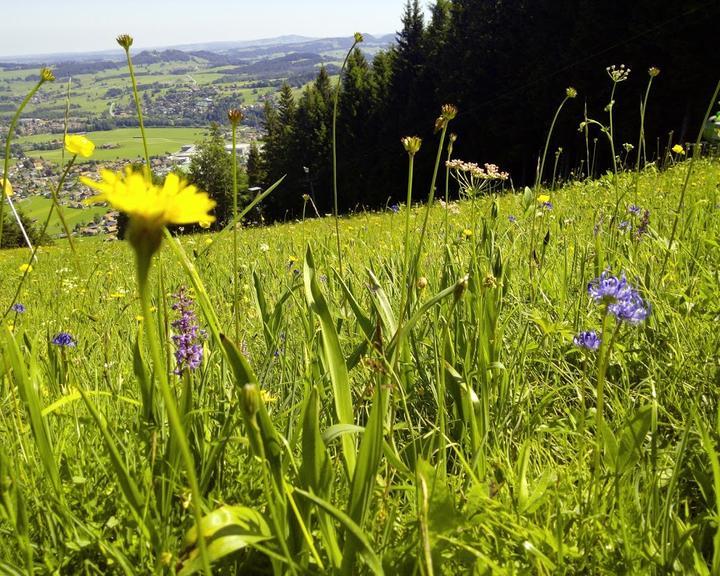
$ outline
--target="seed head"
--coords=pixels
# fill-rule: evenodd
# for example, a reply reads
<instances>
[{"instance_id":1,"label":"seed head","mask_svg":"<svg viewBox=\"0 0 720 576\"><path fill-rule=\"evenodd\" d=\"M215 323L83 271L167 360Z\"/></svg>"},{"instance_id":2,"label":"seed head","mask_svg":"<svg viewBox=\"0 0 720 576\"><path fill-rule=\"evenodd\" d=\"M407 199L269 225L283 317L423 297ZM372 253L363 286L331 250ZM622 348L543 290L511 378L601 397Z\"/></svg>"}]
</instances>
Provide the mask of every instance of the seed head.
<instances>
[{"instance_id":1,"label":"seed head","mask_svg":"<svg viewBox=\"0 0 720 576\"><path fill-rule=\"evenodd\" d=\"M454 105L450 104L444 104L441 109L441 117L447 122L451 121L456 117L457 113L457 109Z\"/></svg>"},{"instance_id":2,"label":"seed head","mask_svg":"<svg viewBox=\"0 0 720 576\"><path fill-rule=\"evenodd\" d=\"M415 155L419 150L421 146L421 139L417 136L406 136L401 139L401 142L406 151L411 157Z\"/></svg>"},{"instance_id":3,"label":"seed head","mask_svg":"<svg viewBox=\"0 0 720 576\"><path fill-rule=\"evenodd\" d=\"M470 276L466 275L458 281L455 286L454 295L454 299L458 300L462 297L464 293L467 289L469 284L469 277Z\"/></svg>"},{"instance_id":4,"label":"seed head","mask_svg":"<svg viewBox=\"0 0 720 576\"><path fill-rule=\"evenodd\" d=\"M243 112L240 109L234 108L228 111L227 114L229 120L231 124L235 127L243 120L244 116Z\"/></svg>"},{"instance_id":5,"label":"seed head","mask_svg":"<svg viewBox=\"0 0 720 576\"><path fill-rule=\"evenodd\" d=\"M428 281L426 277L422 276L420 277L419 277L416 284L418 289L422 290L426 288L428 284Z\"/></svg>"},{"instance_id":6,"label":"seed head","mask_svg":"<svg viewBox=\"0 0 720 576\"><path fill-rule=\"evenodd\" d=\"M358 32L355 32L354 35L354 39L355 43L359 43L363 42L364 39L362 34Z\"/></svg>"},{"instance_id":7,"label":"seed head","mask_svg":"<svg viewBox=\"0 0 720 576\"><path fill-rule=\"evenodd\" d=\"M573 99L577 97L577 90L573 87L570 87L566 88L566 94L567 98Z\"/></svg>"},{"instance_id":8,"label":"seed head","mask_svg":"<svg viewBox=\"0 0 720 576\"><path fill-rule=\"evenodd\" d=\"M128 52L133 43L133 39L130 35L126 34L120 34L116 39L117 43L125 50Z\"/></svg>"},{"instance_id":9,"label":"seed head","mask_svg":"<svg viewBox=\"0 0 720 576\"><path fill-rule=\"evenodd\" d=\"M42 83L43 82L51 82L55 81L55 77L51 69L46 67L42 67L40 71L40 75Z\"/></svg>"},{"instance_id":10,"label":"seed head","mask_svg":"<svg viewBox=\"0 0 720 576\"><path fill-rule=\"evenodd\" d=\"M660 73L660 69L656 67L652 66L654 67L650 67L648 71L649 76L653 78L658 76Z\"/></svg>"}]
</instances>

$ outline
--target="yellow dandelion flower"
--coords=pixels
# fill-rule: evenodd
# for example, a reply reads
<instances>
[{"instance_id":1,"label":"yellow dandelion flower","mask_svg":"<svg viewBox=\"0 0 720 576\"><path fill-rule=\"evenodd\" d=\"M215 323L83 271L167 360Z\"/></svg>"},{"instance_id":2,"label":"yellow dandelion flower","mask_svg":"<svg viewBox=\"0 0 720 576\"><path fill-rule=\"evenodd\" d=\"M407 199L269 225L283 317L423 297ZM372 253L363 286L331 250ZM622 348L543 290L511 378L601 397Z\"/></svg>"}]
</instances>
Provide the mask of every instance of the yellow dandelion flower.
<instances>
[{"instance_id":1,"label":"yellow dandelion flower","mask_svg":"<svg viewBox=\"0 0 720 576\"><path fill-rule=\"evenodd\" d=\"M473 235L473 231L470 229L466 229L468 228L464 229L462 234L465 239L469 238Z\"/></svg>"},{"instance_id":2,"label":"yellow dandelion flower","mask_svg":"<svg viewBox=\"0 0 720 576\"><path fill-rule=\"evenodd\" d=\"M31 264L25 263L24 263L19 266L19 271L23 273L28 272L32 272L33 268Z\"/></svg>"},{"instance_id":3,"label":"yellow dandelion flower","mask_svg":"<svg viewBox=\"0 0 720 576\"><path fill-rule=\"evenodd\" d=\"M211 238L206 238L204 242L207 245L211 245L213 243L213 239Z\"/></svg>"},{"instance_id":4,"label":"yellow dandelion flower","mask_svg":"<svg viewBox=\"0 0 720 576\"><path fill-rule=\"evenodd\" d=\"M675 153L681 155L685 155L685 151L683 147L681 145L677 144L673 146L671 150Z\"/></svg>"},{"instance_id":5,"label":"yellow dandelion flower","mask_svg":"<svg viewBox=\"0 0 720 576\"><path fill-rule=\"evenodd\" d=\"M70 154L77 155L87 158L93 154L96 145L90 140L84 136L80 135L66 135L64 140L65 148Z\"/></svg>"},{"instance_id":6,"label":"yellow dandelion flower","mask_svg":"<svg viewBox=\"0 0 720 576\"><path fill-rule=\"evenodd\" d=\"M107 202L118 210L127 214L133 222L147 229L159 229L168 224L212 223L216 218L209 213L217 203L208 197L208 193L198 191L196 187L183 181L175 174L168 174L162 186L156 185L142 173L126 168L124 172L114 172L107 170L101 170L101 183L81 176L82 183L101 193L87 200L88 203Z\"/></svg>"},{"instance_id":7,"label":"yellow dandelion flower","mask_svg":"<svg viewBox=\"0 0 720 576\"><path fill-rule=\"evenodd\" d=\"M537 197L537 202L542 204L550 201L550 196L547 194L542 194Z\"/></svg>"},{"instance_id":8,"label":"yellow dandelion flower","mask_svg":"<svg viewBox=\"0 0 720 576\"><path fill-rule=\"evenodd\" d=\"M144 319L145 318L141 315L137 315L136 314L135 319L138 322L142 322Z\"/></svg>"},{"instance_id":9,"label":"yellow dandelion flower","mask_svg":"<svg viewBox=\"0 0 720 576\"><path fill-rule=\"evenodd\" d=\"M9 180L8 179L5 183L4 191L6 196L8 197L13 196L13 189L11 184Z\"/></svg>"}]
</instances>

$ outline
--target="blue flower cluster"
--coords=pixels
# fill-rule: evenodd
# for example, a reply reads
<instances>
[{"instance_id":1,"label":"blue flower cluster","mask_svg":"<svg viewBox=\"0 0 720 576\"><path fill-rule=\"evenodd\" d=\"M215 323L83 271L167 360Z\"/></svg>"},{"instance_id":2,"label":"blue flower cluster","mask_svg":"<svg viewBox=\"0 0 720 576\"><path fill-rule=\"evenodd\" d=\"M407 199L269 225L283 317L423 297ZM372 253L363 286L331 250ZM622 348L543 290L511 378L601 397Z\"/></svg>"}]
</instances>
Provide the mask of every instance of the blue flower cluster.
<instances>
[{"instance_id":1,"label":"blue flower cluster","mask_svg":"<svg viewBox=\"0 0 720 576\"><path fill-rule=\"evenodd\" d=\"M613 314L618 321L627 322L631 324L638 324L648 317L650 310L637 291L628 283L624 272L619 278L606 271L588 284L588 292L591 298L598 304L605 304L609 313Z\"/></svg>"},{"instance_id":2,"label":"blue flower cluster","mask_svg":"<svg viewBox=\"0 0 720 576\"><path fill-rule=\"evenodd\" d=\"M199 329L193 307L194 302L187 294L185 287L181 287L173 297L175 301L172 306L173 310L179 313L179 318L170 324L175 332L172 339L176 347L175 357L176 363L175 374L180 375L184 369L195 370L201 365L203 357L202 339L205 337L205 333Z\"/></svg>"},{"instance_id":3,"label":"blue flower cluster","mask_svg":"<svg viewBox=\"0 0 720 576\"><path fill-rule=\"evenodd\" d=\"M608 313L614 315L617 321L637 325L649 317L650 309L639 294L628 282L624 273L617 277L606 271L588 284L588 293L596 304L605 305ZM601 338L594 330L581 332L573 338L574 345L588 350L595 351L599 349L601 342Z\"/></svg>"},{"instance_id":4,"label":"blue flower cluster","mask_svg":"<svg viewBox=\"0 0 720 576\"><path fill-rule=\"evenodd\" d=\"M11 310L17 314L21 314L26 312L26 309L24 305L20 303L16 303L12 305Z\"/></svg>"},{"instance_id":5,"label":"blue flower cluster","mask_svg":"<svg viewBox=\"0 0 720 576\"><path fill-rule=\"evenodd\" d=\"M581 332L573 338L573 342L576 346L580 348L584 348L592 351L596 351L600 346L601 342L600 338L594 330Z\"/></svg>"},{"instance_id":6,"label":"blue flower cluster","mask_svg":"<svg viewBox=\"0 0 720 576\"><path fill-rule=\"evenodd\" d=\"M72 335L66 332L62 332L53 337L52 344L53 344L62 348L67 347L76 347L76 342L72 336Z\"/></svg>"}]
</instances>

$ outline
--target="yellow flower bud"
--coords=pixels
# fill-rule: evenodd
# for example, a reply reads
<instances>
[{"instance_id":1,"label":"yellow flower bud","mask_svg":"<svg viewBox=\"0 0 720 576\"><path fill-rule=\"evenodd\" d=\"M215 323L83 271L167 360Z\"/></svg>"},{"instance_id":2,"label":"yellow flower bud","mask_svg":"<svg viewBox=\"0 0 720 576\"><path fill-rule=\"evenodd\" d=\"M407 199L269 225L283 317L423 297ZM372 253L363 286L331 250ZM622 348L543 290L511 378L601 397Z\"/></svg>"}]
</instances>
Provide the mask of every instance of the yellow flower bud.
<instances>
[{"instance_id":1,"label":"yellow flower bud","mask_svg":"<svg viewBox=\"0 0 720 576\"><path fill-rule=\"evenodd\" d=\"M40 69L41 82L50 82L55 81L55 77L51 69L46 67L44 67Z\"/></svg>"},{"instance_id":2,"label":"yellow flower bud","mask_svg":"<svg viewBox=\"0 0 720 576\"><path fill-rule=\"evenodd\" d=\"M419 150L421 146L421 139L416 136L406 136L401 139L402 144L410 156L414 156Z\"/></svg>"},{"instance_id":3,"label":"yellow flower bud","mask_svg":"<svg viewBox=\"0 0 720 576\"><path fill-rule=\"evenodd\" d=\"M126 34L120 34L116 39L117 42L121 47L127 51L129 50L133 43L133 39L130 35Z\"/></svg>"},{"instance_id":4,"label":"yellow flower bud","mask_svg":"<svg viewBox=\"0 0 720 576\"><path fill-rule=\"evenodd\" d=\"M230 109L227 113L228 118L230 122L233 126L236 126L243 120L244 116L243 112L239 109L235 108L234 109Z\"/></svg>"}]
</instances>

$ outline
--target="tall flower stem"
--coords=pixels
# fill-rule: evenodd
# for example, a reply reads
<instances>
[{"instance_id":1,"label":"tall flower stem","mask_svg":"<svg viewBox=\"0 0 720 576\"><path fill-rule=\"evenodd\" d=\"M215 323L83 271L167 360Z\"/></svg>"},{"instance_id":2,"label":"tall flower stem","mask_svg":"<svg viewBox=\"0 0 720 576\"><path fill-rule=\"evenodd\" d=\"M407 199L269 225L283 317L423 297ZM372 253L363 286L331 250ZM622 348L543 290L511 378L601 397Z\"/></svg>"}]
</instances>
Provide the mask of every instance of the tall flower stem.
<instances>
[{"instance_id":1,"label":"tall flower stem","mask_svg":"<svg viewBox=\"0 0 720 576\"><path fill-rule=\"evenodd\" d=\"M143 324L146 334L146 338L149 344L154 370L167 412L170 429L177 443L186 471L191 493L193 513L196 525L200 554L205 575L210 576L212 572L205 539L201 530L202 508L202 499L193 459L179 413L174 395L170 387L162 358L159 338L152 314L150 298L149 281L149 276L154 248L147 243L137 242L134 246L136 254L137 279L142 313L144 320Z\"/></svg>"},{"instance_id":2,"label":"tall flower stem","mask_svg":"<svg viewBox=\"0 0 720 576\"><path fill-rule=\"evenodd\" d=\"M342 276L342 260L339 230L338 207L337 165L337 143L336 139L337 125L337 112L339 97L342 85L342 77L349 58L358 43L363 42L362 34L356 33L354 37L354 41L346 55L341 68L335 92L334 98L332 124L332 150L333 172L333 205L335 224L337 251L338 263L340 275Z\"/></svg>"},{"instance_id":3,"label":"tall flower stem","mask_svg":"<svg viewBox=\"0 0 720 576\"><path fill-rule=\"evenodd\" d=\"M596 389L597 394L596 405L596 416L595 429L596 441L594 462L593 469L593 502L598 498L600 491L600 473L602 448L603 430L605 425L604 414L604 392L607 370L613 345L620 328L620 322L613 331L612 336L606 344L605 336L608 332L612 321L612 317L606 308L603 314L602 325L602 329L603 341L598 359L598 365Z\"/></svg>"},{"instance_id":4,"label":"tall flower stem","mask_svg":"<svg viewBox=\"0 0 720 576\"><path fill-rule=\"evenodd\" d=\"M22 288L31 268L27 267L20 281L13 297L2 317L4 319L11 311L13 306L19 297ZM77 156L74 156L68 163L56 187L52 192L53 199L55 199L57 195L57 191L61 189L68 174ZM45 234L52 216L53 210L56 204L54 201L49 210L39 236L42 238ZM28 264L31 264L36 258L36 256L39 246L36 245L32 250L32 251Z\"/></svg>"},{"instance_id":5,"label":"tall flower stem","mask_svg":"<svg viewBox=\"0 0 720 576\"><path fill-rule=\"evenodd\" d=\"M233 310L235 334L235 341L239 343L239 313L238 308L239 304L238 277L239 264L238 255L238 191L237 168L237 152L236 147L237 129L237 125L242 116L240 110L232 110L227 113L231 123L232 137L232 166L233 188Z\"/></svg>"},{"instance_id":6,"label":"tall flower stem","mask_svg":"<svg viewBox=\"0 0 720 576\"><path fill-rule=\"evenodd\" d=\"M413 174L414 172L414 154L409 155L408 172L407 194L405 220L405 243L404 266L404 273L409 276L410 238L410 219L412 200Z\"/></svg>"},{"instance_id":7,"label":"tall flower stem","mask_svg":"<svg viewBox=\"0 0 720 576\"><path fill-rule=\"evenodd\" d=\"M443 150L445 138L448 126L448 121L444 121L442 126L442 130L437 152L427 203L419 240L415 255L411 269L411 273L410 282L414 282L418 267L428 223L430 213L434 200L435 189L440 161Z\"/></svg>"},{"instance_id":8,"label":"tall flower stem","mask_svg":"<svg viewBox=\"0 0 720 576\"><path fill-rule=\"evenodd\" d=\"M456 134L452 133L450 134L449 143L447 149L446 167L445 174L445 198L444 231L444 239L445 245L447 245L449 233L449 188L450 168L448 165L451 159L453 151L453 146L456 138Z\"/></svg>"},{"instance_id":9,"label":"tall flower stem","mask_svg":"<svg viewBox=\"0 0 720 576\"><path fill-rule=\"evenodd\" d=\"M536 197L541 186L547 154L554 129L561 111L568 100L576 97L577 93L573 88L566 89L566 95L556 110L547 135L546 140L536 178L534 190ZM529 276L532 282L533 276L533 258L535 251L535 235L536 231L534 211L535 203L533 203L533 214L530 238L530 247L528 259L528 266Z\"/></svg>"},{"instance_id":10,"label":"tall flower stem","mask_svg":"<svg viewBox=\"0 0 720 576\"><path fill-rule=\"evenodd\" d=\"M2 246L4 219L5 190L7 190L11 140L14 133L17 122L24 108L45 82L55 80L49 69L42 69L40 75L40 79L23 100L12 118L6 136L2 185L0 193L0 246ZM8 204L12 205L10 200L8 195Z\"/></svg>"},{"instance_id":11,"label":"tall flower stem","mask_svg":"<svg viewBox=\"0 0 720 576\"><path fill-rule=\"evenodd\" d=\"M130 54L130 45L132 44L132 40L130 37L129 42L125 44L120 40L128 37L119 37L118 42L125 51L129 71L131 80L140 130L143 143L144 155L146 163L146 171L149 176L150 172L150 163L146 137L138 89L131 57Z\"/></svg>"}]
</instances>

